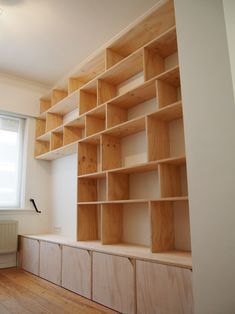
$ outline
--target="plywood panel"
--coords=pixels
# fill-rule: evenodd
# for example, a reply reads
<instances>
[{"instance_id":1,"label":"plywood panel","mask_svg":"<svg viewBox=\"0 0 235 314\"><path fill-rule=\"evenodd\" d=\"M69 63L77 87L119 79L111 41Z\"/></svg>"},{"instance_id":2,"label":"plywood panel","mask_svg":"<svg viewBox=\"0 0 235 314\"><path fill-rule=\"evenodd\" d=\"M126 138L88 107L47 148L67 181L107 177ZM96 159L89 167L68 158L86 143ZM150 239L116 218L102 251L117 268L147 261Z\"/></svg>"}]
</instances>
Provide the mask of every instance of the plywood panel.
<instances>
[{"instance_id":1,"label":"plywood panel","mask_svg":"<svg viewBox=\"0 0 235 314\"><path fill-rule=\"evenodd\" d=\"M61 245L48 242L41 241L40 244L40 269L39 273L40 277L41 277L58 285L62 284L61 283Z\"/></svg>"},{"instance_id":2,"label":"plywood panel","mask_svg":"<svg viewBox=\"0 0 235 314\"><path fill-rule=\"evenodd\" d=\"M97 302L112 308L122 313L129 313L127 314L135 313L135 298L134 275L134 266L132 263L132 261L127 258L110 255L94 252L93 255L93 300Z\"/></svg>"},{"instance_id":3,"label":"plywood panel","mask_svg":"<svg viewBox=\"0 0 235 314\"><path fill-rule=\"evenodd\" d=\"M107 170L121 167L121 143L120 139L112 136L106 135L102 135L101 138L101 145L102 152L101 150L102 162L102 170Z\"/></svg>"},{"instance_id":4,"label":"plywood panel","mask_svg":"<svg viewBox=\"0 0 235 314\"><path fill-rule=\"evenodd\" d=\"M181 268L163 265L155 263L142 261L137 260L136 265L137 296L137 314L193 314L193 305L192 282L192 272L189 270Z\"/></svg>"},{"instance_id":5,"label":"plywood panel","mask_svg":"<svg viewBox=\"0 0 235 314\"><path fill-rule=\"evenodd\" d=\"M63 246L62 251L62 286L65 288L81 295L88 298L91 298L91 256L89 251L80 249L67 246Z\"/></svg>"},{"instance_id":6,"label":"plywood panel","mask_svg":"<svg viewBox=\"0 0 235 314\"><path fill-rule=\"evenodd\" d=\"M83 241L92 240L97 240L98 238L98 223L97 206L95 205L79 205L78 207L77 220L77 240Z\"/></svg>"},{"instance_id":7,"label":"plywood panel","mask_svg":"<svg viewBox=\"0 0 235 314\"><path fill-rule=\"evenodd\" d=\"M39 275L39 241L22 237L21 239L22 251L22 267L23 269L36 275Z\"/></svg>"},{"instance_id":8,"label":"plywood panel","mask_svg":"<svg viewBox=\"0 0 235 314\"><path fill-rule=\"evenodd\" d=\"M103 244L109 244L120 243L122 242L123 222L123 205L121 204L105 204L107 205L102 205L101 216L101 239Z\"/></svg>"}]
</instances>

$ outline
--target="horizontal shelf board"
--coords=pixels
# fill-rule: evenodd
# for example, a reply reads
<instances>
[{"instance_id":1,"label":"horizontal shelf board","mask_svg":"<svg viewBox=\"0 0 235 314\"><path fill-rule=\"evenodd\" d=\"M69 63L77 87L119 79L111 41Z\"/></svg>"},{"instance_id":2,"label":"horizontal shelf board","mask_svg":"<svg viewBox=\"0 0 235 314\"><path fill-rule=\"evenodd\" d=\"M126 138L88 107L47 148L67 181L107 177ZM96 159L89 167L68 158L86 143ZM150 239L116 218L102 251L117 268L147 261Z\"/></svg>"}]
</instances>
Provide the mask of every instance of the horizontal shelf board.
<instances>
[{"instance_id":1,"label":"horizontal shelf board","mask_svg":"<svg viewBox=\"0 0 235 314\"><path fill-rule=\"evenodd\" d=\"M54 150L38 156L34 158L41 160L53 160L64 157L68 155L69 155L73 154L77 152L77 141L73 143L72 143Z\"/></svg>"},{"instance_id":2,"label":"horizontal shelf board","mask_svg":"<svg viewBox=\"0 0 235 314\"><path fill-rule=\"evenodd\" d=\"M152 113L147 116L154 117L163 121L169 121L176 120L182 118L183 114L182 107L182 101L179 101L177 102L162 108L153 113Z\"/></svg>"},{"instance_id":3,"label":"horizontal shelf board","mask_svg":"<svg viewBox=\"0 0 235 314\"><path fill-rule=\"evenodd\" d=\"M74 127L81 128L85 128L85 119L84 117L81 117L77 118L63 125L66 127Z\"/></svg>"},{"instance_id":4,"label":"horizontal shelf board","mask_svg":"<svg viewBox=\"0 0 235 314\"><path fill-rule=\"evenodd\" d=\"M63 125L59 126L45 133L37 138L36 140L45 141L49 141L51 136L51 133L62 133L63 131Z\"/></svg>"},{"instance_id":5,"label":"horizontal shelf board","mask_svg":"<svg viewBox=\"0 0 235 314\"><path fill-rule=\"evenodd\" d=\"M179 87L180 85L180 78L179 67L178 65L173 68L168 70L156 77L158 79L166 82L167 83L176 87Z\"/></svg>"},{"instance_id":6,"label":"horizontal shelf board","mask_svg":"<svg viewBox=\"0 0 235 314\"><path fill-rule=\"evenodd\" d=\"M101 79L114 85L117 85L127 80L138 73L143 71L143 50L141 49L136 51L132 54L126 58L122 60L116 64L99 76L99 79Z\"/></svg>"},{"instance_id":7,"label":"horizontal shelf board","mask_svg":"<svg viewBox=\"0 0 235 314\"><path fill-rule=\"evenodd\" d=\"M149 247L135 244L120 243L120 244L105 245L101 244L101 241L74 241L73 239L53 234L44 234L40 235L23 235L24 237L32 239L36 239L42 241L46 241L59 244L66 245L72 247L79 248L87 250L91 250L103 253L111 254L119 256L135 258L137 259L156 262L168 265L192 269L192 261L191 252L185 251L171 251L159 253L151 253L150 249Z\"/></svg>"},{"instance_id":8,"label":"horizontal shelf board","mask_svg":"<svg viewBox=\"0 0 235 314\"><path fill-rule=\"evenodd\" d=\"M129 121L128 121L113 127L105 130L103 133L109 135L122 138L142 131L145 129L145 116L142 116Z\"/></svg>"},{"instance_id":9,"label":"horizontal shelf board","mask_svg":"<svg viewBox=\"0 0 235 314\"><path fill-rule=\"evenodd\" d=\"M89 178L93 179L92 178L96 179L101 178L105 178L106 176L106 172L97 172L95 173L91 173L83 175L78 176L78 178Z\"/></svg>"},{"instance_id":10,"label":"horizontal shelf board","mask_svg":"<svg viewBox=\"0 0 235 314\"><path fill-rule=\"evenodd\" d=\"M95 134L93 134L78 141L81 142L91 144L97 145L100 144L100 136L103 132L104 131L100 132Z\"/></svg>"},{"instance_id":11,"label":"horizontal shelf board","mask_svg":"<svg viewBox=\"0 0 235 314\"><path fill-rule=\"evenodd\" d=\"M117 106L126 109L133 107L155 97L156 95L156 90L155 88L156 84L155 79L151 79L151 80L144 83L140 85L136 88L131 90L126 93L119 96L108 102L108 104L116 105Z\"/></svg>"},{"instance_id":12,"label":"horizontal shelf board","mask_svg":"<svg viewBox=\"0 0 235 314\"><path fill-rule=\"evenodd\" d=\"M133 173L147 172L150 171L157 170L158 161L152 161L150 162L143 163L139 164L136 164L131 166L116 168L108 171L106 172L115 173L124 173L128 174Z\"/></svg>"},{"instance_id":13,"label":"horizontal shelf board","mask_svg":"<svg viewBox=\"0 0 235 314\"><path fill-rule=\"evenodd\" d=\"M174 26L168 30L146 45L144 46L147 48L152 49L159 55L164 58L165 58L177 51L177 44L176 27Z\"/></svg>"},{"instance_id":14,"label":"horizontal shelf board","mask_svg":"<svg viewBox=\"0 0 235 314\"><path fill-rule=\"evenodd\" d=\"M158 163L161 164L167 164L178 165L182 165L186 163L186 158L185 156L181 156L179 157L174 157L158 160Z\"/></svg>"},{"instance_id":15,"label":"horizontal shelf board","mask_svg":"<svg viewBox=\"0 0 235 314\"><path fill-rule=\"evenodd\" d=\"M99 119L105 118L106 110L106 104L103 104L99 106L95 108L94 108L91 110L85 113L84 116L86 115L87 116L91 116L97 118L101 118Z\"/></svg>"},{"instance_id":16,"label":"horizontal shelf board","mask_svg":"<svg viewBox=\"0 0 235 314\"><path fill-rule=\"evenodd\" d=\"M81 205L92 205L110 204L119 204L124 203L122 204L135 203L140 203L159 202L169 202L184 201L188 201L188 197L186 196L182 196L180 197L171 197L152 199L136 199L118 200L112 200L104 201L106 200L90 201L79 202L76 204Z\"/></svg>"}]
</instances>

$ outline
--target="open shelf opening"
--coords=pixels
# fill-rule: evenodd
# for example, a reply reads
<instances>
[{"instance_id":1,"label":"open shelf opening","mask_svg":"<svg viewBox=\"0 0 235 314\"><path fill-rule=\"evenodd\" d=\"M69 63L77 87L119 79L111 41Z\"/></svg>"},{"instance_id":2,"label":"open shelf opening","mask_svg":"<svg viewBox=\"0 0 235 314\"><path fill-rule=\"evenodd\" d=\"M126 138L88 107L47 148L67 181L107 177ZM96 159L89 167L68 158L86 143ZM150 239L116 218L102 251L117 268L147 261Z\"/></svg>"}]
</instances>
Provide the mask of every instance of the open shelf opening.
<instances>
[{"instance_id":1,"label":"open shelf opening","mask_svg":"<svg viewBox=\"0 0 235 314\"><path fill-rule=\"evenodd\" d=\"M48 132L57 128L58 127L62 126L63 124L63 116L58 114L48 113L47 112L46 119L46 130L44 131Z\"/></svg>"},{"instance_id":2,"label":"open shelf opening","mask_svg":"<svg viewBox=\"0 0 235 314\"><path fill-rule=\"evenodd\" d=\"M46 128L46 120L40 119L36 119L36 128L35 135L36 139L42 135L45 134Z\"/></svg>"},{"instance_id":3,"label":"open shelf opening","mask_svg":"<svg viewBox=\"0 0 235 314\"><path fill-rule=\"evenodd\" d=\"M40 99L40 114L42 114L46 112L51 106L52 104L50 99Z\"/></svg>"},{"instance_id":4,"label":"open shelf opening","mask_svg":"<svg viewBox=\"0 0 235 314\"><path fill-rule=\"evenodd\" d=\"M91 204L93 205L78 205L77 210L77 240L80 241L85 241L100 240L100 207L99 205L95 205Z\"/></svg>"},{"instance_id":5,"label":"open shelf opening","mask_svg":"<svg viewBox=\"0 0 235 314\"><path fill-rule=\"evenodd\" d=\"M182 114L181 108L179 105L169 108L171 110L163 110L166 112L160 112L160 114L157 113L149 116L147 120L147 128L148 150L148 161L154 161L166 158L170 158L177 157L185 155L185 149L184 132L183 119L178 117Z\"/></svg>"},{"instance_id":6,"label":"open shelf opening","mask_svg":"<svg viewBox=\"0 0 235 314\"><path fill-rule=\"evenodd\" d=\"M53 132L51 133L50 150L52 151L59 148L63 146L63 131L59 131L61 132Z\"/></svg>"},{"instance_id":7,"label":"open shelf opening","mask_svg":"<svg viewBox=\"0 0 235 314\"><path fill-rule=\"evenodd\" d=\"M188 195L187 180L187 173L185 161L183 161L180 164L164 163L159 164L159 175L160 183L161 197L165 198L170 197L177 197L186 196Z\"/></svg>"},{"instance_id":8,"label":"open shelf opening","mask_svg":"<svg viewBox=\"0 0 235 314\"><path fill-rule=\"evenodd\" d=\"M51 97L51 106L53 106L63 99L68 96L68 92L64 90L57 89L53 89L55 90L52 90Z\"/></svg>"},{"instance_id":9,"label":"open shelf opening","mask_svg":"<svg viewBox=\"0 0 235 314\"><path fill-rule=\"evenodd\" d=\"M103 204L101 211L101 238L102 244L126 244L124 243L141 245L150 247L150 231L148 211L148 203L135 203L133 204Z\"/></svg>"},{"instance_id":10,"label":"open shelf opening","mask_svg":"<svg viewBox=\"0 0 235 314\"><path fill-rule=\"evenodd\" d=\"M86 115L85 120L85 137L91 136L95 134L105 130L106 126L106 107L104 106L100 106L102 107L97 107L97 109Z\"/></svg>"},{"instance_id":11,"label":"open shelf opening","mask_svg":"<svg viewBox=\"0 0 235 314\"><path fill-rule=\"evenodd\" d=\"M35 145L35 157L42 155L48 152L49 152L50 148L50 141L44 141L36 140Z\"/></svg>"},{"instance_id":12,"label":"open shelf opening","mask_svg":"<svg viewBox=\"0 0 235 314\"><path fill-rule=\"evenodd\" d=\"M148 172L132 173L134 172L128 173L120 173L116 172L108 173L108 200L112 201L113 200L137 200L139 199L144 200L155 199L160 197L160 191L158 175L158 171L146 171Z\"/></svg>"},{"instance_id":13,"label":"open shelf opening","mask_svg":"<svg viewBox=\"0 0 235 314\"><path fill-rule=\"evenodd\" d=\"M189 215L188 201L176 201L172 202L168 201L161 201L157 202L151 202L150 205L151 233L151 248L152 252L156 253L176 250L177 251L191 251L190 238Z\"/></svg>"},{"instance_id":14,"label":"open shelf opening","mask_svg":"<svg viewBox=\"0 0 235 314\"><path fill-rule=\"evenodd\" d=\"M89 202L106 201L106 179L105 177L103 178L79 178L78 181L78 202Z\"/></svg>"},{"instance_id":15,"label":"open shelf opening","mask_svg":"<svg viewBox=\"0 0 235 314\"><path fill-rule=\"evenodd\" d=\"M181 91L180 86L176 86L161 80L157 80L157 93L158 105L159 109L167 106L177 102L181 100Z\"/></svg>"},{"instance_id":16,"label":"open shelf opening","mask_svg":"<svg viewBox=\"0 0 235 314\"><path fill-rule=\"evenodd\" d=\"M91 86L84 87L84 89L81 89L79 95L79 114L81 115L96 107L97 105L97 93L96 82L95 84L91 84Z\"/></svg>"}]
</instances>

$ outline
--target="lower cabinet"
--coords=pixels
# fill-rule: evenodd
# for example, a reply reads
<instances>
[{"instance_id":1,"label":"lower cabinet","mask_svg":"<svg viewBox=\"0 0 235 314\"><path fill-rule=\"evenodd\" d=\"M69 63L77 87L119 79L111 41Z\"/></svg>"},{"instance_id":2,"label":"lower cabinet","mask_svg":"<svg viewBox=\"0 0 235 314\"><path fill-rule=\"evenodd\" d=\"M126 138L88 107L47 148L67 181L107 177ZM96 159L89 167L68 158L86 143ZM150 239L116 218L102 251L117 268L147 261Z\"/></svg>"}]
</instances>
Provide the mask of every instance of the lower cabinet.
<instances>
[{"instance_id":1,"label":"lower cabinet","mask_svg":"<svg viewBox=\"0 0 235 314\"><path fill-rule=\"evenodd\" d=\"M95 252L93 252L93 300L106 306L118 311L122 313L135 313L135 268L133 262L129 258L116 256L112 255Z\"/></svg>"},{"instance_id":2,"label":"lower cabinet","mask_svg":"<svg viewBox=\"0 0 235 314\"><path fill-rule=\"evenodd\" d=\"M62 251L62 287L63 287L87 298L91 298L91 256L89 251L72 247L63 246Z\"/></svg>"},{"instance_id":3,"label":"lower cabinet","mask_svg":"<svg viewBox=\"0 0 235 314\"><path fill-rule=\"evenodd\" d=\"M40 259L39 276L58 285L61 285L61 245L59 244L52 243L48 242L40 241Z\"/></svg>"},{"instance_id":4,"label":"lower cabinet","mask_svg":"<svg viewBox=\"0 0 235 314\"><path fill-rule=\"evenodd\" d=\"M193 312L192 280L192 274L191 270L149 262L136 260L136 273L137 295L137 313L142 314L192 314Z\"/></svg>"},{"instance_id":5,"label":"lower cabinet","mask_svg":"<svg viewBox=\"0 0 235 314\"><path fill-rule=\"evenodd\" d=\"M38 240L31 239L23 237L21 237L21 251L22 257L21 255L22 261L22 269L23 269L36 275L39 275L39 247L40 245Z\"/></svg>"}]
</instances>

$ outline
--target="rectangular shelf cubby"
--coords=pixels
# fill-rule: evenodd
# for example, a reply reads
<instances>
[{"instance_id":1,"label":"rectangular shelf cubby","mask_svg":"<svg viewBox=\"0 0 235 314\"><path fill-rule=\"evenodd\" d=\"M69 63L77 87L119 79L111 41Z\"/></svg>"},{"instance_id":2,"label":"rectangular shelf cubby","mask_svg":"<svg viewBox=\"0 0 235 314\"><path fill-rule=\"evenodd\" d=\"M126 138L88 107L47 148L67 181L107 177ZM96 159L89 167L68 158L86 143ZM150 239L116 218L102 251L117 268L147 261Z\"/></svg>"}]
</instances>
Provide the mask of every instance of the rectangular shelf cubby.
<instances>
[{"instance_id":1,"label":"rectangular shelf cubby","mask_svg":"<svg viewBox=\"0 0 235 314\"><path fill-rule=\"evenodd\" d=\"M158 171L154 170L145 172L139 172L136 168L134 173L131 168L125 171L120 171L109 172L107 176L107 195L109 201L118 200L146 200L155 199L160 197L160 188L159 184Z\"/></svg>"},{"instance_id":2,"label":"rectangular shelf cubby","mask_svg":"<svg viewBox=\"0 0 235 314\"><path fill-rule=\"evenodd\" d=\"M102 204L101 209L101 240L102 244L130 244L141 245L150 247L150 231L148 203L146 202L141 202L139 203L134 203L130 204L126 203L118 203ZM138 229L138 234L136 232Z\"/></svg>"},{"instance_id":3,"label":"rectangular shelf cubby","mask_svg":"<svg viewBox=\"0 0 235 314\"><path fill-rule=\"evenodd\" d=\"M51 135L50 146L50 150L52 151L56 149L61 148L63 145L63 128L60 129L60 130L56 132L52 132Z\"/></svg>"},{"instance_id":4,"label":"rectangular shelf cubby","mask_svg":"<svg viewBox=\"0 0 235 314\"><path fill-rule=\"evenodd\" d=\"M94 178L78 178L78 203L85 202L93 202L106 201L106 177L107 176L103 175L102 176Z\"/></svg>"},{"instance_id":5,"label":"rectangular shelf cubby","mask_svg":"<svg viewBox=\"0 0 235 314\"><path fill-rule=\"evenodd\" d=\"M52 104L51 105L51 101L50 99L46 99L42 98L41 100L40 98L40 115L44 114L51 106Z\"/></svg>"},{"instance_id":6,"label":"rectangular shelf cubby","mask_svg":"<svg viewBox=\"0 0 235 314\"><path fill-rule=\"evenodd\" d=\"M117 126L109 129L102 134L101 139L101 147L102 169L103 171L112 169L117 168L124 167L137 162L145 162L147 159L146 136L145 127L145 117L141 117L127 122ZM135 147L131 147L130 143L134 140L138 141L140 145Z\"/></svg>"},{"instance_id":7,"label":"rectangular shelf cubby","mask_svg":"<svg viewBox=\"0 0 235 314\"><path fill-rule=\"evenodd\" d=\"M188 201L186 200L184 201L155 201L150 203L150 209L151 231L151 251L154 253L159 253L161 252L178 250L179 251L191 251L190 238L189 215Z\"/></svg>"},{"instance_id":8,"label":"rectangular shelf cubby","mask_svg":"<svg viewBox=\"0 0 235 314\"><path fill-rule=\"evenodd\" d=\"M160 186L161 196L162 198L175 197L187 196L188 194L187 183L187 174L186 163L185 159L178 159L174 160L164 161L159 164L159 169L158 167L159 173Z\"/></svg>"},{"instance_id":9,"label":"rectangular shelf cubby","mask_svg":"<svg viewBox=\"0 0 235 314\"><path fill-rule=\"evenodd\" d=\"M42 119L36 119L36 126L35 135L36 139L44 134L45 134L46 126L46 120Z\"/></svg>"},{"instance_id":10,"label":"rectangular shelf cubby","mask_svg":"<svg viewBox=\"0 0 235 314\"><path fill-rule=\"evenodd\" d=\"M175 26L174 27L152 42L144 48L144 59L145 79L146 81L156 76L177 65L178 65L177 43L176 32Z\"/></svg>"},{"instance_id":11,"label":"rectangular shelf cubby","mask_svg":"<svg viewBox=\"0 0 235 314\"><path fill-rule=\"evenodd\" d=\"M86 85L81 89L80 88L79 97L79 114L81 115L89 111L97 106L97 85L96 81L92 81L92 82Z\"/></svg>"},{"instance_id":12,"label":"rectangular shelf cubby","mask_svg":"<svg viewBox=\"0 0 235 314\"><path fill-rule=\"evenodd\" d=\"M49 152L50 148L50 143L51 142L47 141L36 140L35 147L35 157L42 155L48 152Z\"/></svg>"},{"instance_id":13,"label":"rectangular shelf cubby","mask_svg":"<svg viewBox=\"0 0 235 314\"><path fill-rule=\"evenodd\" d=\"M136 75L140 76L143 72L143 51L139 50L109 70L104 73L98 80L98 105L105 103L119 95L133 88L133 85L137 84L144 81L138 77L136 79ZM132 79L132 82L129 81Z\"/></svg>"},{"instance_id":14,"label":"rectangular shelf cubby","mask_svg":"<svg viewBox=\"0 0 235 314\"><path fill-rule=\"evenodd\" d=\"M85 137L88 137L95 134L105 130L106 126L106 105L105 105L97 107L95 110L93 110L85 116Z\"/></svg>"},{"instance_id":15,"label":"rectangular shelf cubby","mask_svg":"<svg viewBox=\"0 0 235 314\"><path fill-rule=\"evenodd\" d=\"M63 116L58 114L48 113L47 112L46 119L46 126L45 131L48 132L57 128L58 127L62 126L63 122Z\"/></svg>"},{"instance_id":16,"label":"rectangular shelf cubby","mask_svg":"<svg viewBox=\"0 0 235 314\"><path fill-rule=\"evenodd\" d=\"M184 130L182 114L182 104L183 103L179 102L172 105L166 107L148 116L147 121L147 129L148 151L148 160L151 161L167 158L173 157L177 157L185 155Z\"/></svg>"},{"instance_id":17,"label":"rectangular shelf cubby","mask_svg":"<svg viewBox=\"0 0 235 314\"><path fill-rule=\"evenodd\" d=\"M91 204L87 205L78 205L77 208L77 240L80 241L86 241L99 240L99 226L100 206L98 205Z\"/></svg>"},{"instance_id":18,"label":"rectangular shelf cubby","mask_svg":"<svg viewBox=\"0 0 235 314\"><path fill-rule=\"evenodd\" d=\"M57 103L63 99L68 96L68 92L64 90L57 89L53 89L51 95L51 106L55 105Z\"/></svg>"},{"instance_id":19,"label":"rectangular shelf cubby","mask_svg":"<svg viewBox=\"0 0 235 314\"><path fill-rule=\"evenodd\" d=\"M73 77L70 77L68 83L68 94L72 93L86 84L105 71L105 51L103 50L97 53L87 60L86 61L73 75Z\"/></svg>"},{"instance_id":20,"label":"rectangular shelf cubby","mask_svg":"<svg viewBox=\"0 0 235 314\"><path fill-rule=\"evenodd\" d=\"M136 25L130 28L126 33L116 40L108 47L111 51L117 55L117 57L110 57L110 53L107 57L106 61L107 67L111 67L121 59L126 57L131 54L138 49L154 39L175 25L174 6L172 1L168 1L161 4L158 9L153 12ZM167 18L164 17L167 16Z\"/></svg>"}]
</instances>

